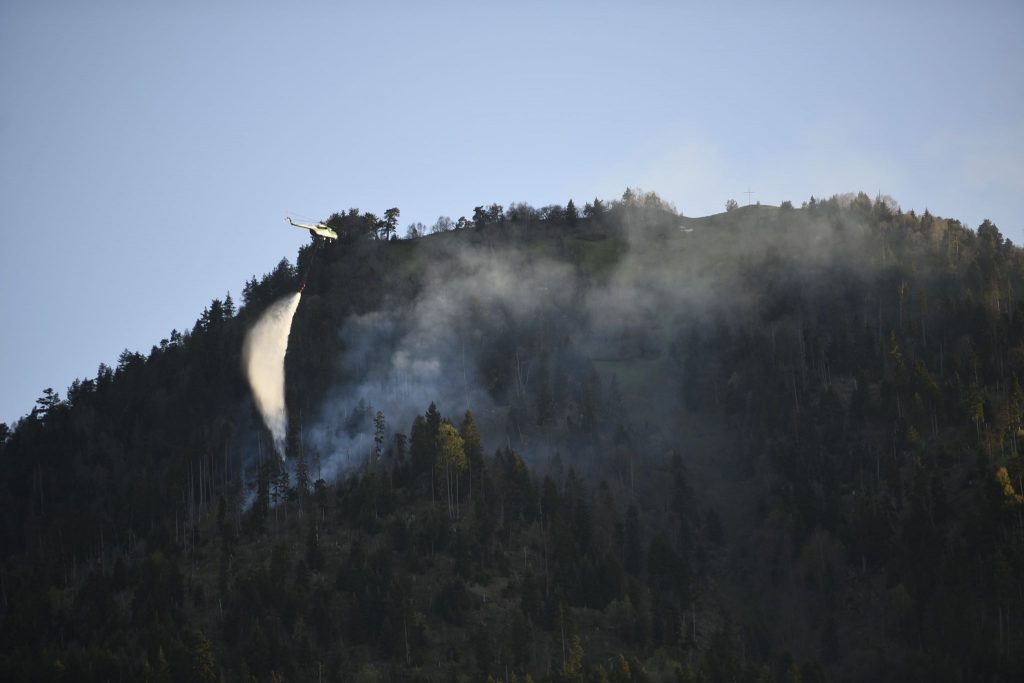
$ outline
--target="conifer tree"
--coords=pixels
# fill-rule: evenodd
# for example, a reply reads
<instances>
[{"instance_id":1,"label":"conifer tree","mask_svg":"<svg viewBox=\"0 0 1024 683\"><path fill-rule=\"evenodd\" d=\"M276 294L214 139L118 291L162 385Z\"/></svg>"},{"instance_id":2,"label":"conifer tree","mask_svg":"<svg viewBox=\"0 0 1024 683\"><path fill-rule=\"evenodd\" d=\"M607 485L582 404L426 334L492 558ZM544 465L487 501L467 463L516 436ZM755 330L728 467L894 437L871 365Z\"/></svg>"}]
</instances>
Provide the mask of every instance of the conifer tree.
<instances>
[{"instance_id":1,"label":"conifer tree","mask_svg":"<svg viewBox=\"0 0 1024 683\"><path fill-rule=\"evenodd\" d=\"M469 495L471 500L473 496L473 486L474 478L478 473L482 474L481 470L483 466L483 448L479 432L472 411L466 410L459 432L462 439L467 463L469 478Z\"/></svg>"},{"instance_id":2,"label":"conifer tree","mask_svg":"<svg viewBox=\"0 0 1024 683\"><path fill-rule=\"evenodd\" d=\"M578 211L572 199L570 199L565 208L565 217L566 223L570 226L575 226L578 219Z\"/></svg>"},{"instance_id":3,"label":"conifer tree","mask_svg":"<svg viewBox=\"0 0 1024 683\"><path fill-rule=\"evenodd\" d=\"M385 418L382 411L378 411L375 416L374 421L374 438L373 459L375 463L382 457L383 451L383 446L385 439Z\"/></svg>"},{"instance_id":4,"label":"conifer tree","mask_svg":"<svg viewBox=\"0 0 1024 683\"><path fill-rule=\"evenodd\" d=\"M310 475L303 448L299 448L296 463L296 492L299 502L304 504L310 493Z\"/></svg>"}]
</instances>

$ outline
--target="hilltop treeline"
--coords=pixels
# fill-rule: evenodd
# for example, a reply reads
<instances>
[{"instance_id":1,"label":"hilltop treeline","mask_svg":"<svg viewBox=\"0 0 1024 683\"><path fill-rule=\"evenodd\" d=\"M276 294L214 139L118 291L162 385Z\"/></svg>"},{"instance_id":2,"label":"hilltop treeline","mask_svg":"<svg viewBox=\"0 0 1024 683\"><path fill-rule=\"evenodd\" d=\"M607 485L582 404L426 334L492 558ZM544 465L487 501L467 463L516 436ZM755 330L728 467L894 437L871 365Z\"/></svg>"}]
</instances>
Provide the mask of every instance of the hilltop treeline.
<instances>
[{"instance_id":1,"label":"hilltop treeline","mask_svg":"<svg viewBox=\"0 0 1024 683\"><path fill-rule=\"evenodd\" d=\"M1024 254L987 221L977 229L860 194L776 207L749 206L701 219L685 218L655 195L629 191L618 201L547 207L480 205L469 218L413 226L398 240L398 210L336 213L326 221L339 235L337 242L309 242L295 260L245 284L239 309L230 296L212 301L191 331L172 333L146 356L128 351L60 396L48 389L31 413L1 435L0 673L12 680L807 680L1009 680L1024 667L1024 462L1018 450L1024 415ZM263 309L303 283L307 287L294 323L287 362L290 432L283 466L256 415L239 369L242 336Z\"/></svg>"}]
</instances>

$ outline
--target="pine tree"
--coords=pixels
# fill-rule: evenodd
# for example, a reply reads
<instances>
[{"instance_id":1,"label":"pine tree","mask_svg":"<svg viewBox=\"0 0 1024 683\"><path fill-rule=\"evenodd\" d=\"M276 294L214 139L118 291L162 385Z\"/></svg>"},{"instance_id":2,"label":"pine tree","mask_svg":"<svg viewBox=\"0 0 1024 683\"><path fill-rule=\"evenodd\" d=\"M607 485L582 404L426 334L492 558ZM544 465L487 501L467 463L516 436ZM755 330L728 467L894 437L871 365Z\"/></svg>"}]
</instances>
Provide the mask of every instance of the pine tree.
<instances>
[{"instance_id":1,"label":"pine tree","mask_svg":"<svg viewBox=\"0 0 1024 683\"><path fill-rule=\"evenodd\" d=\"M287 468L283 462L278 463L277 475L275 479L275 503L278 507L275 507L275 516L278 509L284 510L287 519L287 513L283 504L288 501L294 492L291 488L290 475Z\"/></svg>"},{"instance_id":2,"label":"pine tree","mask_svg":"<svg viewBox=\"0 0 1024 683\"><path fill-rule=\"evenodd\" d=\"M572 199L570 199L565 208L565 215L566 223L570 226L575 226L578 219L578 211Z\"/></svg>"},{"instance_id":3,"label":"pine tree","mask_svg":"<svg viewBox=\"0 0 1024 683\"><path fill-rule=\"evenodd\" d=\"M616 656L615 663L613 664L610 679L613 683L630 683L633 679L631 670L627 659L621 653Z\"/></svg>"},{"instance_id":4,"label":"pine tree","mask_svg":"<svg viewBox=\"0 0 1024 683\"><path fill-rule=\"evenodd\" d=\"M431 438L436 439L439 431L442 420L441 415L435 403L432 401L424 416Z\"/></svg>"},{"instance_id":5,"label":"pine tree","mask_svg":"<svg viewBox=\"0 0 1024 683\"><path fill-rule=\"evenodd\" d=\"M604 203L596 197L593 202L585 204L583 215L588 218L595 219L599 219L605 211Z\"/></svg>"},{"instance_id":6,"label":"pine tree","mask_svg":"<svg viewBox=\"0 0 1024 683\"><path fill-rule=\"evenodd\" d=\"M381 231L381 238L386 240L395 239L397 235L397 228L400 211L397 207L393 207L386 210L384 214L384 218Z\"/></svg>"},{"instance_id":7,"label":"pine tree","mask_svg":"<svg viewBox=\"0 0 1024 683\"><path fill-rule=\"evenodd\" d=\"M584 651L579 636L573 636L565 661L559 673L559 680L565 683L582 683L584 680Z\"/></svg>"},{"instance_id":8,"label":"pine tree","mask_svg":"<svg viewBox=\"0 0 1024 683\"><path fill-rule=\"evenodd\" d=\"M397 431L394 435L394 451L396 463L401 466L403 465L406 457L407 443L408 440L406 434Z\"/></svg>"},{"instance_id":9,"label":"pine tree","mask_svg":"<svg viewBox=\"0 0 1024 683\"><path fill-rule=\"evenodd\" d=\"M162 646L159 646L157 651L156 662L152 665L147 673L146 680L147 683L171 683L173 679L168 661L165 654Z\"/></svg>"},{"instance_id":10,"label":"pine tree","mask_svg":"<svg viewBox=\"0 0 1024 683\"><path fill-rule=\"evenodd\" d=\"M410 429L410 455L412 470L418 475L431 472L435 460L436 444L435 436L432 432L427 420L422 416L417 415Z\"/></svg>"},{"instance_id":11,"label":"pine tree","mask_svg":"<svg viewBox=\"0 0 1024 683\"><path fill-rule=\"evenodd\" d=\"M48 387L43 392L43 396L36 400L37 408L33 411L33 415L43 419L60 404L60 398L59 393ZM128 352L126 350L121 356Z\"/></svg>"},{"instance_id":12,"label":"pine tree","mask_svg":"<svg viewBox=\"0 0 1024 683\"><path fill-rule=\"evenodd\" d=\"M189 656L189 680L195 683L217 683L220 679L219 669L214 656L212 645L202 631L193 631L190 637Z\"/></svg>"},{"instance_id":13,"label":"pine tree","mask_svg":"<svg viewBox=\"0 0 1024 683\"><path fill-rule=\"evenodd\" d=\"M304 453L304 449L299 448L296 464L296 493L299 501L304 504L310 493L310 476Z\"/></svg>"},{"instance_id":14,"label":"pine tree","mask_svg":"<svg viewBox=\"0 0 1024 683\"><path fill-rule=\"evenodd\" d=\"M466 410L459 432L463 440L463 446L469 473L469 495L472 500L474 478L479 472L482 477L483 459L483 448L480 435L472 411Z\"/></svg>"},{"instance_id":15,"label":"pine tree","mask_svg":"<svg viewBox=\"0 0 1024 683\"><path fill-rule=\"evenodd\" d=\"M376 463L382 457L383 451L383 446L385 439L385 418L382 411L378 411L375 416L374 421L374 437L373 460Z\"/></svg>"}]
</instances>

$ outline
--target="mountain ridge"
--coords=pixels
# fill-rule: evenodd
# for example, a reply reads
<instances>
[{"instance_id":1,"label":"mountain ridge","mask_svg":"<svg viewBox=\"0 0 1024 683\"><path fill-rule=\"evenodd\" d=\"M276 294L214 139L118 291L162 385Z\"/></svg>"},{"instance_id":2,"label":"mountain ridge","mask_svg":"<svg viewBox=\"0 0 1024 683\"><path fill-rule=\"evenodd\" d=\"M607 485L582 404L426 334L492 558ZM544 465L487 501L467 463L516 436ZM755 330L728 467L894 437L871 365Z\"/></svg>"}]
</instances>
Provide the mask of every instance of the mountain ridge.
<instances>
[{"instance_id":1,"label":"mountain ridge","mask_svg":"<svg viewBox=\"0 0 1024 683\"><path fill-rule=\"evenodd\" d=\"M1007 679L1020 664L1022 547L1020 428L1024 413L1023 253L986 221L976 232L928 213L918 216L862 194L776 207L753 205L702 218L683 218L654 195L629 192L619 201L575 207L480 207L459 229L409 240L377 239L389 223L355 210L328 218L338 243L313 242L243 289L243 307L215 299L192 329L73 386L65 402L50 393L3 438L3 599L0 614L0 671L15 679L294 680L429 680L529 675L538 680L716 680ZM285 468L278 466L240 374L241 337L263 309L305 282L286 361L290 423Z\"/></svg>"}]
</instances>

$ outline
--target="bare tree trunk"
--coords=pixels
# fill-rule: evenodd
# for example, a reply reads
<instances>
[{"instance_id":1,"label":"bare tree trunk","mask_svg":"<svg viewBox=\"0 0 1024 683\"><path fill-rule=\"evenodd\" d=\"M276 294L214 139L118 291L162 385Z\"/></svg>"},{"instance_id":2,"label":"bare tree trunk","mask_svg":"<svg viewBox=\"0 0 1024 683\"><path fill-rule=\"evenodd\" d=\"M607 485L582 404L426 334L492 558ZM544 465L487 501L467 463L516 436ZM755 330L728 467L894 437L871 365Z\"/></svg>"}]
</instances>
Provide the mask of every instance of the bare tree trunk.
<instances>
[{"instance_id":1,"label":"bare tree trunk","mask_svg":"<svg viewBox=\"0 0 1024 683\"><path fill-rule=\"evenodd\" d=\"M407 624L407 616L403 613L403 628L405 644L406 656L406 665L407 667L411 665L411 657L409 641L408 637Z\"/></svg>"}]
</instances>

